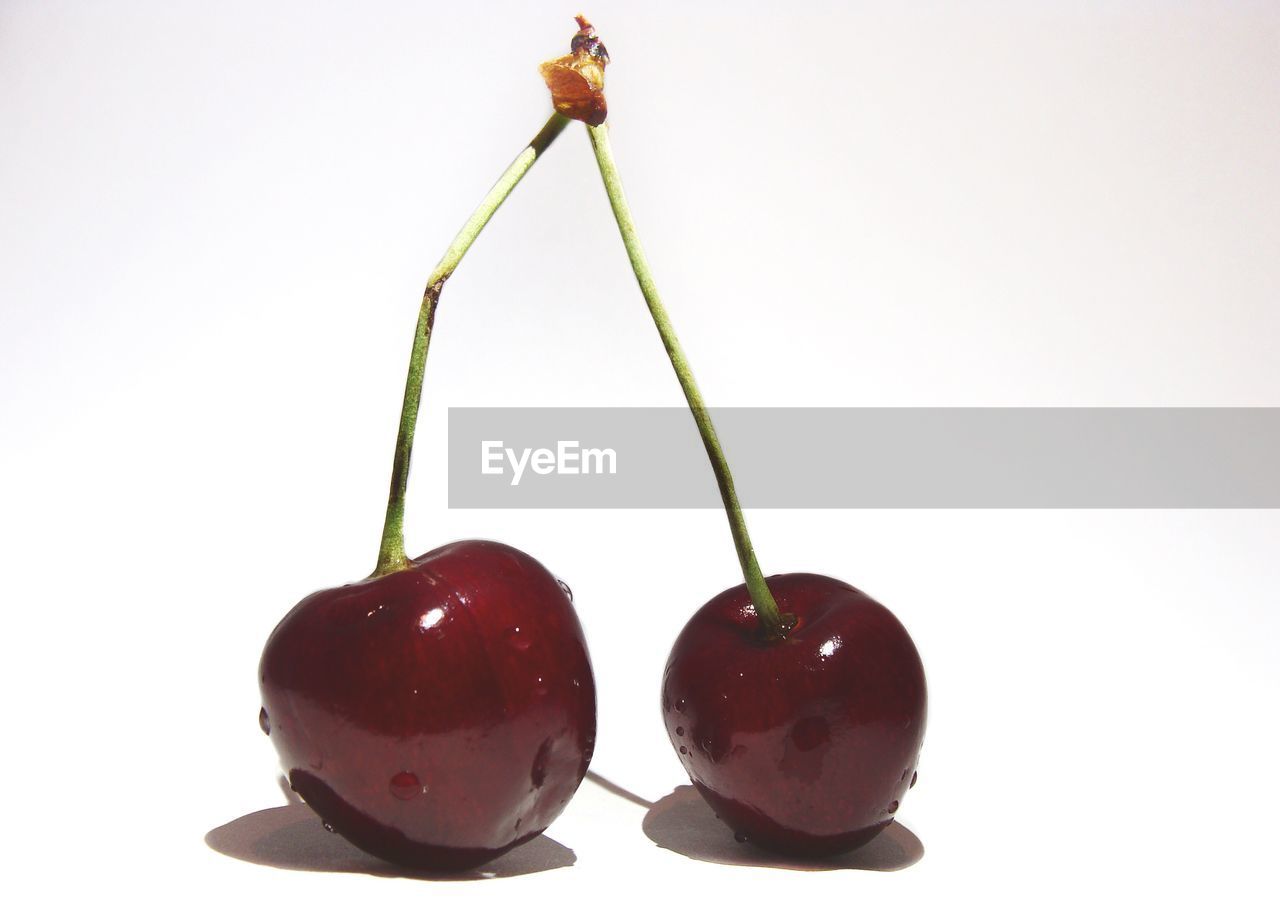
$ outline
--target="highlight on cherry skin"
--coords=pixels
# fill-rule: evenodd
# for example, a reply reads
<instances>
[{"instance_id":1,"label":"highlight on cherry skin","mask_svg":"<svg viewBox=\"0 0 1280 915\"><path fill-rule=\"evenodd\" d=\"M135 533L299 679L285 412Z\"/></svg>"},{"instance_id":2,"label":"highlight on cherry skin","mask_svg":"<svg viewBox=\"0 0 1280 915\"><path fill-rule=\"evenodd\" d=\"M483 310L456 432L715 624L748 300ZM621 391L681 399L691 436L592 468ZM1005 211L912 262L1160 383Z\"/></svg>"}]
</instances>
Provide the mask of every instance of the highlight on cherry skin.
<instances>
[{"instance_id":1,"label":"highlight on cherry skin","mask_svg":"<svg viewBox=\"0 0 1280 915\"><path fill-rule=\"evenodd\" d=\"M540 834L565 807L588 770L597 726L594 680L580 623L569 590L535 559L509 546L485 540L448 544L411 561L405 569L309 595L286 615L267 640L258 671L263 701L259 724L274 742L290 784L330 829L375 856L416 869L457 870L475 867Z\"/></svg>"},{"instance_id":2,"label":"highlight on cherry skin","mask_svg":"<svg viewBox=\"0 0 1280 915\"><path fill-rule=\"evenodd\" d=\"M662 683L662 712L669 737L695 787L737 838L781 854L817 858L851 851L869 842L892 822L915 778L926 721L926 685L920 657L907 631L886 607L844 582L810 573L769 576L766 581L789 628L781 637L767 637L744 584L728 590L709 601L687 623L671 650Z\"/></svg>"}]
</instances>

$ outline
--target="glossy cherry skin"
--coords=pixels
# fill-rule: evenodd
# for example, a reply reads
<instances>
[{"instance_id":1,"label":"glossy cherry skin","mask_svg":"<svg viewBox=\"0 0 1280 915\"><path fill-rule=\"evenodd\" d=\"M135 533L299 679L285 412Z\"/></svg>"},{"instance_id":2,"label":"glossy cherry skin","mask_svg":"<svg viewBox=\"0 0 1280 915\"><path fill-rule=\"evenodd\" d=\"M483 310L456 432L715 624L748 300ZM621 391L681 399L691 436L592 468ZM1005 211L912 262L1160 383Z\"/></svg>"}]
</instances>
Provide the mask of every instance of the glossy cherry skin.
<instances>
[{"instance_id":1,"label":"glossy cherry skin","mask_svg":"<svg viewBox=\"0 0 1280 915\"><path fill-rule=\"evenodd\" d=\"M765 640L745 585L722 592L699 610L680 633L667 662L662 689L662 709L668 734L691 780L722 821L742 839L783 854L813 857L843 853L867 843L891 822L913 780L926 724L926 688L922 662L907 631L890 611L850 585L828 577L803 573L773 576L766 580L783 614L794 616L794 626L781 640Z\"/></svg>"},{"instance_id":2,"label":"glossy cherry skin","mask_svg":"<svg viewBox=\"0 0 1280 915\"><path fill-rule=\"evenodd\" d=\"M260 662L263 728L270 734L292 786L331 829L369 853L410 867L449 870L472 868L540 834L566 806L587 770L595 741L596 709L594 682L583 633L571 599L557 579L533 558L509 546L485 541L463 541L444 546L414 560L406 570L311 594L288 613L269 637Z\"/></svg>"}]
</instances>

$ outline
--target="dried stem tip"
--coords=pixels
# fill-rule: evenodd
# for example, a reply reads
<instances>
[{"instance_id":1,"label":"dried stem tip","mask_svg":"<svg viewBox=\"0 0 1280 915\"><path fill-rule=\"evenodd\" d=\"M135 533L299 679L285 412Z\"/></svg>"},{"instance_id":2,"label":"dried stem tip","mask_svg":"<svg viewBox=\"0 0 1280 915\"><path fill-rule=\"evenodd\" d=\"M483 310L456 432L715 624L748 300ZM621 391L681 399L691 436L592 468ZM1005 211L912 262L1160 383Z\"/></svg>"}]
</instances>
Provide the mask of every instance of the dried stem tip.
<instances>
[{"instance_id":1,"label":"dried stem tip","mask_svg":"<svg viewBox=\"0 0 1280 915\"><path fill-rule=\"evenodd\" d=\"M604 92L604 70L609 61L609 56L595 29L581 14L576 17L580 30L571 39L571 53L544 63L540 66L540 72L551 94L555 110L566 117L582 121L592 126L598 126L606 120L607 108Z\"/></svg>"}]
</instances>

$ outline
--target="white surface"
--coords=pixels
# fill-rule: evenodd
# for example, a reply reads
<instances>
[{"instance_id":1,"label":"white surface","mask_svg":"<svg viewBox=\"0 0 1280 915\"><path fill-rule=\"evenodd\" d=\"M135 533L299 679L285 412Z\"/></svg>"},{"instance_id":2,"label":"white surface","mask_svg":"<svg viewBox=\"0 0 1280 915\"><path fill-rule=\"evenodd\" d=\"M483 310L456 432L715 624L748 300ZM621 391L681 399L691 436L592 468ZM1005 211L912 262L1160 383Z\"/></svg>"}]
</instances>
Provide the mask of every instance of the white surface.
<instances>
[{"instance_id":1,"label":"white surface","mask_svg":"<svg viewBox=\"0 0 1280 915\"><path fill-rule=\"evenodd\" d=\"M466 213L546 114L536 63L562 51L575 9L552 4L8 3L0 7L0 495L7 625L0 652L7 724L4 895L31 910L68 902L149 911L587 909L596 905L777 911L795 904L932 912L961 900L997 911L1274 906L1274 848L1280 515L1274 512L754 512L753 533L767 569L822 571L857 583L896 610L917 638L931 681L930 723L919 780L900 817L924 841L925 857L906 871L803 873L706 865L655 847L640 830L642 809L588 784L547 834L577 853L574 867L470 884L267 869L206 848L207 830L280 801L271 749L256 727L256 656L273 623L307 591L366 575L374 557L410 329L424 276ZM713 405L1278 405L1280 12L1266 3L876 4L627 4L597 0L586 9L609 46L614 145L662 288ZM737 574L723 519L715 512L447 512L443 499L445 406L678 404L680 397L628 271L584 137L572 128L529 176L451 282L437 326L409 505L410 550L480 534L528 549L574 586L601 685L597 772L653 801L683 780L657 714L658 676L679 625Z\"/></svg>"}]
</instances>

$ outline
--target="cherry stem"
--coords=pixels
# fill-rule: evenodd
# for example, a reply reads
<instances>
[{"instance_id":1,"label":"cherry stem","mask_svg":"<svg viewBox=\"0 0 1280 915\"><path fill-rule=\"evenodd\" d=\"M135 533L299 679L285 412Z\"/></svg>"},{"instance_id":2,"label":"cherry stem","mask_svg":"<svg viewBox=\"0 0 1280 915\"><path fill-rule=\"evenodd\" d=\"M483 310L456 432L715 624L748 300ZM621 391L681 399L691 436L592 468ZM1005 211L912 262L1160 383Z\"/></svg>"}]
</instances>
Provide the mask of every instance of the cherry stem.
<instances>
[{"instance_id":1,"label":"cherry stem","mask_svg":"<svg viewBox=\"0 0 1280 915\"><path fill-rule=\"evenodd\" d=\"M716 479L747 588L766 635L771 638L782 638L788 628L769 589L759 566L736 493L732 475L711 419L682 348L658 292L638 235L613 156L606 125L587 128L608 198L634 273L701 436Z\"/></svg>"},{"instance_id":2,"label":"cherry stem","mask_svg":"<svg viewBox=\"0 0 1280 915\"><path fill-rule=\"evenodd\" d=\"M422 299L411 352L395 449L388 501L377 564L372 577L378 577L408 567L409 561L405 550L403 525L406 489L417 419L421 400L425 366L436 309L443 286L488 222L539 157L568 125L568 119L556 112L509 166L459 231L429 277Z\"/></svg>"}]
</instances>

